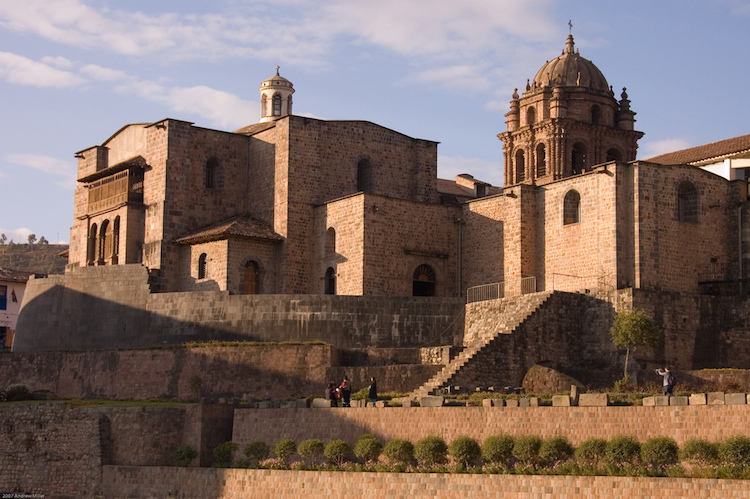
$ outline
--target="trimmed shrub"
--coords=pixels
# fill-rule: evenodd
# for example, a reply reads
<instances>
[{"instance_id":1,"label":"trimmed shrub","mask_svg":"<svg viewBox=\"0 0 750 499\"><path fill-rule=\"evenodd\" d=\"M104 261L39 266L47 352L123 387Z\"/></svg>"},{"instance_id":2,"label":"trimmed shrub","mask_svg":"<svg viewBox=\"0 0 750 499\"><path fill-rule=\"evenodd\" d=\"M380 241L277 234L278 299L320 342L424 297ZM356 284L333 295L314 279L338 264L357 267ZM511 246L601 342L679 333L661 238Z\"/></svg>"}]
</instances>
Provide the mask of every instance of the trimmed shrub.
<instances>
[{"instance_id":1,"label":"trimmed shrub","mask_svg":"<svg viewBox=\"0 0 750 499\"><path fill-rule=\"evenodd\" d=\"M722 462L735 465L745 466L750 465L750 438L743 435L736 435L728 438L719 445L719 456Z\"/></svg>"},{"instance_id":2,"label":"trimmed shrub","mask_svg":"<svg viewBox=\"0 0 750 499\"><path fill-rule=\"evenodd\" d=\"M539 453L542 443L542 438L535 436L525 436L515 440L512 453L514 458L519 462L525 465L537 464Z\"/></svg>"},{"instance_id":3,"label":"trimmed shrub","mask_svg":"<svg viewBox=\"0 0 750 499\"><path fill-rule=\"evenodd\" d=\"M307 464L315 464L323 453L325 448L322 442L318 439L309 439L301 442L297 447L297 453L309 463Z\"/></svg>"},{"instance_id":4,"label":"trimmed shrub","mask_svg":"<svg viewBox=\"0 0 750 499\"><path fill-rule=\"evenodd\" d=\"M32 394L28 387L22 384L13 384L8 386L5 390L5 394L4 397L7 402L17 401L32 400L33 398Z\"/></svg>"},{"instance_id":5,"label":"trimmed shrub","mask_svg":"<svg viewBox=\"0 0 750 499\"><path fill-rule=\"evenodd\" d=\"M213 454L216 460L212 467L221 468L227 468L231 466L233 453L239 448L238 444L231 441L227 441L218 445L213 449Z\"/></svg>"},{"instance_id":6,"label":"trimmed shrub","mask_svg":"<svg viewBox=\"0 0 750 499\"><path fill-rule=\"evenodd\" d=\"M186 467L198 456L197 450L191 446L187 445L178 447L173 453L172 458L173 466Z\"/></svg>"},{"instance_id":7,"label":"trimmed shrub","mask_svg":"<svg viewBox=\"0 0 750 499\"><path fill-rule=\"evenodd\" d=\"M631 464L637 464L640 452L640 443L634 438L630 436L624 436L620 435L613 438L607 443L606 458L609 463L614 465Z\"/></svg>"},{"instance_id":8,"label":"trimmed shrub","mask_svg":"<svg viewBox=\"0 0 750 499\"><path fill-rule=\"evenodd\" d=\"M339 439L335 439L328 442L323 452L326 458L328 458L334 465L340 466L349 459L351 452L350 446L343 440Z\"/></svg>"},{"instance_id":9,"label":"trimmed shrub","mask_svg":"<svg viewBox=\"0 0 750 499\"><path fill-rule=\"evenodd\" d=\"M481 456L481 449L476 440L466 436L460 436L453 440L448 448L448 452L455 462L464 467L470 467L477 464Z\"/></svg>"},{"instance_id":10,"label":"trimmed shrub","mask_svg":"<svg viewBox=\"0 0 750 499\"><path fill-rule=\"evenodd\" d=\"M414 447L409 441L402 439L394 439L387 442L383 449L382 453L387 460L393 463L408 464L414 459Z\"/></svg>"},{"instance_id":11,"label":"trimmed shrub","mask_svg":"<svg viewBox=\"0 0 750 499\"><path fill-rule=\"evenodd\" d=\"M259 441L255 441L245 446L244 451L245 456L251 460L258 461L264 460L269 457L270 450L268 446L265 442Z\"/></svg>"},{"instance_id":12,"label":"trimmed shrub","mask_svg":"<svg viewBox=\"0 0 750 499\"><path fill-rule=\"evenodd\" d=\"M297 447L294 441L290 439L281 439L274 443L273 452L274 456L286 462L291 456L295 454Z\"/></svg>"},{"instance_id":13,"label":"trimmed shrub","mask_svg":"<svg viewBox=\"0 0 750 499\"><path fill-rule=\"evenodd\" d=\"M575 449L574 456L579 463L583 465L596 466L603 460L606 455L607 447L607 441L604 439L593 438L582 442L580 446Z\"/></svg>"},{"instance_id":14,"label":"trimmed shrub","mask_svg":"<svg viewBox=\"0 0 750 499\"><path fill-rule=\"evenodd\" d=\"M414 455L419 465L426 466L431 466L439 464L443 464L447 462L447 446L444 440L437 436L428 436L419 440L414 447Z\"/></svg>"},{"instance_id":15,"label":"trimmed shrub","mask_svg":"<svg viewBox=\"0 0 750 499\"><path fill-rule=\"evenodd\" d=\"M562 436L555 436L543 441L539 450L539 458L541 462L550 465L559 462L570 460L574 453L574 449L566 437Z\"/></svg>"},{"instance_id":16,"label":"trimmed shrub","mask_svg":"<svg viewBox=\"0 0 750 499\"><path fill-rule=\"evenodd\" d=\"M357 441L354 448L354 453L357 458L363 461L377 461L383 449L382 445L376 437L372 435L366 434L360 436Z\"/></svg>"},{"instance_id":17,"label":"trimmed shrub","mask_svg":"<svg viewBox=\"0 0 750 499\"><path fill-rule=\"evenodd\" d=\"M697 438L693 438L685 442L679 453L680 460L699 465L706 465L718 463L718 444Z\"/></svg>"},{"instance_id":18,"label":"trimmed shrub","mask_svg":"<svg viewBox=\"0 0 750 499\"><path fill-rule=\"evenodd\" d=\"M485 462L504 465L509 467L513 458L513 454L514 440L512 436L505 434L499 434L487 438L482 447L482 458Z\"/></svg>"},{"instance_id":19,"label":"trimmed shrub","mask_svg":"<svg viewBox=\"0 0 750 499\"><path fill-rule=\"evenodd\" d=\"M656 467L659 466L668 466L679 462L679 448L675 440L670 437L652 437L642 444L640 451L640 456L643 463Z\"/></svg>"}]
</instances>

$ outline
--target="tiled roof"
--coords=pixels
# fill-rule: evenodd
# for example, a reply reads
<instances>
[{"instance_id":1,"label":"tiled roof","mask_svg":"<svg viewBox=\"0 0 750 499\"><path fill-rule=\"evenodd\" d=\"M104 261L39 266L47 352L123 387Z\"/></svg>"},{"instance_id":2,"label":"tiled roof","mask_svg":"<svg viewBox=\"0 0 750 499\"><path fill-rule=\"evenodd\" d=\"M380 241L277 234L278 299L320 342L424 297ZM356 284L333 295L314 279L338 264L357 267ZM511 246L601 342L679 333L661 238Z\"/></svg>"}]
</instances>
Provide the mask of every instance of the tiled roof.
<instances>
[{"instance_id":1,"label":"tiled roof","mask_svg":"<svg viewBox=\"0 0 750 499\"><path fill-rule=\"evenodd\" d=\"M274 241L280 241L284 238L277 234L269 227L263 223L250 217L242 215L238 215L212 225L203 228L176 240L177 243L190 245L205 242L216 240L225 239L231 236L249 238L264 239Z\"/></svg>"},{"instance_id":2,"label":"tiled roof","mask_svg":"<svg viewBox=\"0 0 750 499\"><path fill-rule=\"evenodd\" d=\"M30 272L18 271L0 267L0 282L8 282L25 283L34 273Z\"/></svg>"},{"instance_id":3,"label":"tiled roof","mask_svg":"<svg viewBox=\"0 0 750 499\"><path fill-rule=\"evenodd\" d=\"M477 197L473 189L460 185L453 180L437 178L437 191L441 194L447 194L470 199L473 199ZM502 192L502 187L494 186L480 181L476 181L487 186L486 196L497 194Z\"/></svg>"},{"instance_id":4,"label":"tiled roof","mask_svg":"<svg viewBox=\"0 0 750 499\"><path fill-rule=\"evenodd\" d=\"M272 128L276 126L276 121L269 121L271 122L258 123L252 124L239 129L234 131L234 133L241 134L250 135Z\"/></svg>"},{"instance_id":5,"label":"tiled roof","mask_svg":"<svg viewBox=\"0 0 750 499\"><path fill-rule=\"evenodd\" d=\"M750 152L750 134L707 144L677 151L656 156L645 160L651 162L662 164L692 164L715 158L721 158L727 156L745 152Z\"/></svg>"}]
</instances>

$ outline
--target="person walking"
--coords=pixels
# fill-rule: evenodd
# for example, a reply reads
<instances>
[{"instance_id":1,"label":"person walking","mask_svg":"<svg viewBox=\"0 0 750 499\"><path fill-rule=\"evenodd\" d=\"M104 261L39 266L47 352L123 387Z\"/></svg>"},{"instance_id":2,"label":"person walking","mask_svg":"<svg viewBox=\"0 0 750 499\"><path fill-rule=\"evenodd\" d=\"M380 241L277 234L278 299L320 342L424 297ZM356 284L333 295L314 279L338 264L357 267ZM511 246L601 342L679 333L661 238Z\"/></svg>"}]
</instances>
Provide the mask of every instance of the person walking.
<instances>
[{"instance_id":1,"label":"person walking","mask_svg":"<svg viewBox=\"0 0 750 499\"><path fill-rule=\"evenodd\" d=\"M374 377L370 377L370 384L368 390L368 396L371 402L374 404L377 402L377 388L376 381Z\"/></svg>"},{"instance_id":2,"label":"person walking","mask_svg":"<svg viewBox=\"0 0 750 499\"><path fill-rule=\"evenodd\" d=\"M339 388L341 389L342 403L342 407L351 407L350 403L351 391L351 385L347 377L345 376L342 383Z\"/></svg>"},{"instance_id":3,"label":"person walking","mask_svg":"<svg viewBox=\"0 0 750 499\"><path fill-rule=\"evenodd\" d=\"M669 367L664 367L664 369L657 369L656 372L659 375L663 377L663 396L674 396L673 391L675 383L675 377L671 372Z\"/></svg>"}]
</instances>

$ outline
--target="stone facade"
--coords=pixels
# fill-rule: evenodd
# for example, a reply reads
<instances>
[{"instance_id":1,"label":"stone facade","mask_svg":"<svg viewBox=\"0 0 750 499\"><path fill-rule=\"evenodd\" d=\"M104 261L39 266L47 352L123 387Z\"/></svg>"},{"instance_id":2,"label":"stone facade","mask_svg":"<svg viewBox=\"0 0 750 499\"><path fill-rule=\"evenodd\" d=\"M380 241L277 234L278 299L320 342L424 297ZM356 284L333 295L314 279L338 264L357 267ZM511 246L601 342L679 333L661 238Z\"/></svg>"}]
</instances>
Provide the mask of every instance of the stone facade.
<instances>
[{"instance_id":1,"label":"stone facade","mask_svg":"<svg viewBox=\"0 0 750 499\"><path fill-rule=\"evenodd\" d=\"M316 492L327 491L342 497L376 490L381 497L387 489L400 496L415 488L434 494L455 494L457 489L475 490L495 496L507 490L539 494L533 487L550 487L549 494L557 490L579 496L583 487L594 498L603 490L626 497L649 497L655 487L673 491L681 497L700 497L721 490L740 496L747 488L746 481L648 478L498 475L313 472L195 468L212 464L205 456L219 443L232 439L242 450L247 443L260 440L272 444L280 438L329 440L342 439L352 445L361 434L372 434L383 441L399 437L413 442L432 434L450 441L465 435L482 442L488 436L506 432L515 437L534 435L546 438L564 434L574 446L590 438L610 438L615 435L631 435L640 441L657 436L672 436L680 446L691 437L717 441L746 432L748 405L716 405L632 407L486 407L274 409L233 409L230 405L169 407L79 408L61 402L0 406L0 480L4 491L64 497L236 497L252 487L252 492L272 495L317 485ZM182 445L192 445L200 454L190 468L170 467L172 451Z\"/></svg>"},{"instance_id":2,"label":"stone facade","mask_svg":"<svg viewBox=\"0 0 750 499\"><path fill-rule=\"evenodd\" d=\"M656 489L662 495L690 498L742 496L746 490L746 480L655 478L640 477L636 479L623 477L498 475L415 473L411 474L387 473L383 474L350 472L306 472L259 470L189 470L171 467L134 467L104 466L102 472L103 497L108 498L127 496L144 497L159 497L178 496L188 499L208 497L229 498L256 495L266 497L288 495L307 496L310 491L333 498L363 497L368 498L394 497L453 498L458 496L490 498L499 497L512 497L521 499L545 497L574 498L597 498L605 495L612 498L647 499L652 498Z\"/></svg>"}]
</instances>

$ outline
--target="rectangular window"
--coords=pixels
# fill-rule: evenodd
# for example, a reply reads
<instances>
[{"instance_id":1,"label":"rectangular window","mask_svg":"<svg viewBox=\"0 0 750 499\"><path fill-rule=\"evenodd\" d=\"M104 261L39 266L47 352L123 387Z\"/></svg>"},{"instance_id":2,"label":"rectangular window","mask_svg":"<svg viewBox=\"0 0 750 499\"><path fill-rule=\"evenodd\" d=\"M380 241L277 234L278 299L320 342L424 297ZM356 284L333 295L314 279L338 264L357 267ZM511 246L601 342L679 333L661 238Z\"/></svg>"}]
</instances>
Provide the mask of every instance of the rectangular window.
<instances>
[{"instance_id":1,"label":"rectangular window","mask_svg":"<svg viewBox=\"0 0 750 499\"><path fill-rule=\"evenodd\" d=\"M7 304L7 286L3 285L0 285L0 310L6 310Z\"/></svg>"}]
</instances>

